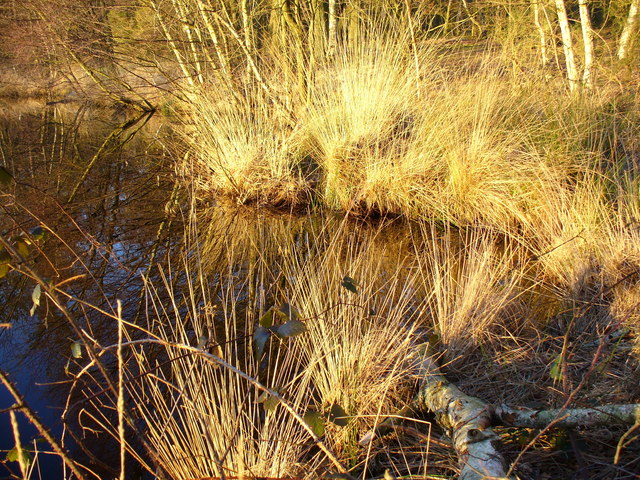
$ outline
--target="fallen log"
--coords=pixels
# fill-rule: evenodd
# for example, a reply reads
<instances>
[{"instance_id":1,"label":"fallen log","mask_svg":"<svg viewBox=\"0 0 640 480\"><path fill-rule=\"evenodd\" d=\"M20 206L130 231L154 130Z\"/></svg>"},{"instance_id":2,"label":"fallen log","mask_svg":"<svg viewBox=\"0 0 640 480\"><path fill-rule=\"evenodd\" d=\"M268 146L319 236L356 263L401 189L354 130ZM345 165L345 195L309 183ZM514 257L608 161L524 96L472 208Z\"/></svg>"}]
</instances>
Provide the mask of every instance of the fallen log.
<instances>
[{"instance_id":1,"label":"fallen log","mask_svg":"<svg viewBox=\"0 0 640 480\"><path fill-rule=\"evenodd\" d=\"M481 399L466 394L453 384L442 374L434 356L429 354L428 344L419 347L415 357L416 370L420 380L419 390L410 405L402 410L401 416L405 416L412 412L426 411L434 414L437 422L450 436L461 467L459 480L471 480L507 478L507 463L499 450L501 443L500 436L493 430L493 426L509 426L544 429L552 425L558 428L574 428L580 426L589 426L619 424L640 425L640 404L614 405L586 408L535 410L510 407L504 404L496 408ZM361 438L360 445L367 445L377 436L383 435L393 428L396 421L390 416Z\"/></svg>"},{"instance_id":2,"label":"fallen log","mask_svg":"<svg viewBox=\"0 0 640 480\"><path fill-rule=\"evenodd\" d=\"M506 478L506 463L498 448L500 444L500 437L491 428L494 415L492 407L480 399L467 395L447 380L441 372L433 356L428 353L428 345L422 345L416 357L417 372L421 380L419 390L411 405L413 411L428 411L435 414L437 422L449 433L460 464L461 470L459 480L477 480L491 478ZM392 420L385 420L373 431L368 432L360 441L360 445L365 445L394 425Z\"/></svg>"},{"instance_id":3,"label":"fallen log","mask_svg":"<svg viewBox=\"0 0 640 480\"><path fill-rule=\"evenodd\" d=\"M629 424L640 423L640 404L627 404L623 405L608 405L590 408L560 409L535 410L520 408L513 408L503 404L495 410L496 419L503 425L508 426L542 429L553 423L554 427L561 428L574 428L578 427L620 424Z\"/></svg>"},{"instance_id":4,"label":"fallen log","mask_svg":"<svg viewBox=\"0 0 640 480\"><path fill-rule=\"evenodd\" d=\"M500 438L491 428L494 415L493 408L487 403L478 398L467 395L445 378L432 356L427 354L423 358L419 368L421 383L419 391L413 402L414 410L424 410L435 413L437 422L449 433L461 467L459 480L471 480L491 478L507 478L506 463L499 450Z\"/></svg>"}]
</instances>

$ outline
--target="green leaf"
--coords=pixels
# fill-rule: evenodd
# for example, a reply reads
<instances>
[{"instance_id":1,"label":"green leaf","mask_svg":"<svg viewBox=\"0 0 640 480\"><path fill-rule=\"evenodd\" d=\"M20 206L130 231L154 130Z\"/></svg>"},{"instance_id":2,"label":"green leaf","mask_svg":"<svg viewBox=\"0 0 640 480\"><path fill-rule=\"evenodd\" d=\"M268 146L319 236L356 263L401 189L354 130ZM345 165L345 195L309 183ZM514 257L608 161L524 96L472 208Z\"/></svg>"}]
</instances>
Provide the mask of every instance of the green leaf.
<instances>
[{"instance_id":1,"label":"green leaf","mask_svg":"<svg viewBox=\"0 0 640 480\"><path fill-rule=\"evenodd\" d=\"M273 327L271 326L278 321L285 322L289 319L288 316L279 309L272 307L260 318L259 323L262 327L267 328Z\"/></svg>"},{"instance_id":2,"label":"green leaf","mask_svg":"<svg viewBox=\"0 0 640 480\"><path fill-rule=\"evenodd\" d=\"M357 290L357 285L354 279L350 277L346 276L345 276L342 281L341 285L349 291L353 293L358 293Z\"/></svg>"},{"instance_id":3,"label":"green leaf","mask_svg":"<svg viewBox=\"0 0 640 480\"><path fill-rule=\"evenodd\" d=\"M347 426L349 422L348 416L344 409L338 404L333 404L331 408L329 413L328 418L331 422L339 426Z\"/></svg>"},{"instance_id":4,"label":"green leaf","mask_svg":"<svg viewBox=\"0 0 640 480\"><path fill-rule=\"evenodd\" d=\"M17 446L8 451L6 455L6 460L12 462L18 462L18 451ZM22 453L23 461L27 467L32 463L33 457L31 453L22 446Z\"/></svg>"},{"instance_id":5,"label":"green leaf","mask_svg":"<svg viewBox=\"0 0 640 480\"><path fill-rule=\"evenodd\" d=\"M264 407L267 412L271 412L275 411L276 408L280 402L279 402L278 398L272 395L268 395L268 396L263 403L264 403Z\"/></svg>"},{"instance_id":6,"label":"green leaf","mask_svg":"<svg viewBox=\"0 0 640 480\"><path fill-rule=\"evenodd\" d=\"M15 447L6 453L6 460L12 462L18 461L18 451L16 447Z\"/></svg>"},{"instance_id":7,"label":"green leaf","mask_svg":"<svg viewBox=\"0 0 640 480\"><path fill-rule=\"evenodd\" d=\"M282 303L279 308L279 312L280 312L285 315L287 320L298 320L299 318L299 314L297 310L288 303Z\"/></svg>"},{"instance_id":8,"label":"green leaf","mask_svg":"<svg viewBox=\"0 0 640 480\"><path fill-rule=\"evenodd\" d=\"M40 305L41 289L40 284L37 284L32 293L32 300L33 304L30 310L30 316L33 316L37 307Z\"/></svg>"},{"instance_id":9,"label":"green leaf","mask_svg":"<svg viewBox=\"0 0 640 480\"><path fill-rule=\"evenodd\" d=\"M313 410L308 410L304 415L304 420L314 433L318 437L323 437L325 430L325 423L323 417L317 412Z\"/></svg>"},{"instance_id":10,"label":"green leaf","mask_svg":"<svg viewBox=\"0 0 640 480\"><path fill-rule=\"evenodd\" d=\"M9 264L1 263L0 264L0 278L3 278L8 273L9 269Z\"/></svg>"},{"instance_id":11,"label":"green leaf","mask_svg":"<svg viewBox=\"0 0 640 480\"><path fill-rule=\"evenodd\" d=\"M270 308L260 319L258 324L262 327L267 328L271 327L273 324L273 309Z\"/></svg>"},{"instance_id":12,"label":"green leaf","mask_svg":"<svg viewBox=\"0 0 640 480\"><path fill-rule=\"evenodd\" d=\"M269 392L263 391L257 399L257 403L262 403L264 407L267 412L273 412L277 406L280 402L278 398L270 394Z\"/></svg>"},{"instance_id":13,"label":"green leaf","mask_svg":"<svg viewBox=\"0 0 640 480\"><path fill-rule=\"evenodd\" d=\"M5 264L9 264L11 261L11 257L9 253L2 247L0 247L0 265Z\"/></svg>"},{"instance_id":14,"label":"green leaf","mask_svg":"<svg viewBox=\"0 0 640 480\"><path fill-rule=\"evenodd\" d=\"M258 359L262 357L266 343L270 337L272 333L268 329L258 325L254 333L253 340L254 338L256 352Z\"/></svg>"},{"instance_id":15,"label":"green leaf","mask_svg":"<svg viewBox=\"0 0 640 480\"><path fill-rule=\"evenodd\" d=\"M563 378L562 365L563 367L563 356L561 352L553 361L551 365L550 372L550 377L555 381L561 381Z\"/></svg>"},{"instance_id":16,"label":"green leaf","mask_svg":"<svg viewBox=\"0 0 640 480\"><path fill-rule=\"evenodd\" d=\"M21 240L21 241L16 242L16 248L18 252L21 256L25 258L29 256L29 250L28 246L26 242Z\"/></svg>"},{"instance_id":17,"label":"green leaf","mask_svg":"<svg viewBox=\"0 0 640 480\"><path fill-rule=\"evenodd\" d=\"M286 323L272 329L278 336L282 338L286 338L300 335L308 330L304 322L297 320L291 320Z\"/></svg>"},{"instance_id":18,"label":"green leaf","mask_svg":"<svg viewBox=\"0 0 640 480\"><path fill-rule=\"evenodd\" d=\"M76 340L78 341L74 341L71 345L71 353L73 358L78 359L82 357L82 344L80 340Z\"/></svg>"},{"instance_id":19,"label":"green leaf","mask_svg":"<svg viewBox=\"0 0 640 480\"><path fill-rule=\"evenodd\" d=\"M9 171L4 167L0 166L0 184L1 184L5 186L10 186L12 179L13 181L13 177Z\"/></svg>"}]
</instances>

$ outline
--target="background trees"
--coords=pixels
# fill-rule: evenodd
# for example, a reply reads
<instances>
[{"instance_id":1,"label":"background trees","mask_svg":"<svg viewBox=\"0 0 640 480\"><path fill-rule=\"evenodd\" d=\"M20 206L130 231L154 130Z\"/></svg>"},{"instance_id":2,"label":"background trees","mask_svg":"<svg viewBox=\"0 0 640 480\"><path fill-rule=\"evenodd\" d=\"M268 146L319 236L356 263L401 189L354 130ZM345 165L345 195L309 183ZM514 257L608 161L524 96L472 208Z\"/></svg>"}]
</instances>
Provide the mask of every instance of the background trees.
<instances>
[{"instance_id":1,"label":"background trees","mask_svg":"<svg viewBox=\"0 0 640 480\"><path fill-rule=\"evenodd\" d=\"M289 68L283 74L301 88L313 80L313 70L320 57L334 55L337 42L348 42L362 26L364 20L376 17L395 18L394 28L412 28L414 41L438 38L463 38L469 41L495 42L512 49L520 67L530 64L562 69L570 89L591 85L600 65L610 65L615 51L618 59L633 64L638 50L637 31L639 0L588 1L584 0L532 0L528 3L460 0L386 0L382 1L360 0L137 0L133 2L118 0L59 0L55 2L31 0L26 3L5 2L0 10L3 40L1 53L5 63L55 64L56 75L63 71L76 87L87 86L82 77L119 98L150 97L149 87L167 87L169 83L193 85L217 81L228 84L239 81L257 82L267 92L272 86L264 85L264 73L278 57L290 57Z\"/></svg>"}]
</instances>

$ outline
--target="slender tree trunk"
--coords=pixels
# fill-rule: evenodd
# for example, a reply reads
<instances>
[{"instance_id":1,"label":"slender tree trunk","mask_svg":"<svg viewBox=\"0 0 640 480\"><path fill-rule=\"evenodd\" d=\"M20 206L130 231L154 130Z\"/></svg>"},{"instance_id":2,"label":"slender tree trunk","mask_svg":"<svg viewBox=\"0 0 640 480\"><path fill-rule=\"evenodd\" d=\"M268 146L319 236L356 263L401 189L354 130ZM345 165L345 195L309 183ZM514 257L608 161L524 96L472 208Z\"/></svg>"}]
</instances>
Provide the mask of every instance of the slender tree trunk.
<instances>
[{"instance_id":1,"label":"slender tree trunk","mask_svg":"<svg viewBox=\"0 0 640 480\"><path fill-rule=\"evenodd\" d=\"M202 69L202 62L198 50L198 43L194 37L192 20L191 19L192 13L186 9L188 8L182 0L173 0L174 7L179 16L179 20L182 24L182 28L187 38L187 42L192 56L192 67L195 72L194 78L197 79L197 83L202 84L203 82Z\"/></svg>"},{"instance_id":2,"label":"slender tree trunk","mask_svg":"<svg viewBox=\"0 0 640 480\"><path fill-rule=\"evenodd\" d=\"M241 12L243 28L243 32L246 46L248 51L253 55L254 53L253 37L251 16L250 16L248 4L248 0L241 0Z\"/></svg>"},{"instance_id":3,"label":"slender tree trunk","mask_svg":"<svg viewBox=\"0 0 640 480\"><path fill-rule=\"evenodd\" d=\"M231 84L231 77L226 52L223 51L216 28L210 16L209 12L213 10L211 4L205 5L202 0L197 0L198 8L201 17L209 36L209 38L213 45L213 48L218 59L219 69L216 69L227 84Z\"/></svg>"},{"instance_id":4,"label":"slender tree trunk","mask_svg":"<svg viewBox=\"0 0 640 480\"><path fill-rule=\"evenodd\" d=\"M187 62L185 61L176 41L171 34L169 29L164 20L163 14L158 4L155 0L150 0L150 4L154 11L164 37L180 68L183 74L185 79L191 87L196 86L192 75L187 66Z\"/></svg>"},{"instance_id":5,"label":"slender tree trunk","mask_svg":"<svg viewBox=\"0 0 640 480\"><path fill-rule=\"evenodd\" d=\"M584 47L584 62L582 79L584 86L590 88L592 84L593 45L593 31L588 8L586 0L579 0L579 8Z\"/></svg>"},{"instance_id":6,"label":"slender tree trunk","mask_svg":"<svg viewBox=\"0 0 640 480\"><path fill-rule=\"evenodd\" d=\"M336 0L329 0L328 7L328 51L329 55L332 55L335 49L337 39L336 34L337 36L337 9Z\"/></svg>"},{"instance_id":7,"label":"slender tree trunk","mask_svg":"<svg viewBox=\"0 0 640 480\"><path fill-rule=\"evenodd\" d=\"M541 4L542 0L532 0L533 11L534 15L534 22L538 31L540 44L541 63L543 67L547 65L549 60L548 58L547 45L547 40L546 33L540 19L540 11L544 8Z\"/></svg>"},{"instance_id":8,"label":"slender tree trunk","mask_svg":"<svg viewBox=\"0 0 640 480\"><path fill-rule=\"evenodd\" d=\"M628 51L630 40L637 27L638 19L640 16L640 0L632 0L629 10L629 13L623 30L620 37L617 55L620 61L627 59Z\"/></svg>"},{"instance_id":9,"label":"slender tree trunk","mask_svg":"<svg viewBox=\"0 0 640 480\"><path fill-rule=\"evenodd\" d=\"M570 90L575 91L578 86L578 75L575 61L573 44L565 5L564 0L556 0L556 9L561 32L568 78Z\"/></svg>"}]
</instances>

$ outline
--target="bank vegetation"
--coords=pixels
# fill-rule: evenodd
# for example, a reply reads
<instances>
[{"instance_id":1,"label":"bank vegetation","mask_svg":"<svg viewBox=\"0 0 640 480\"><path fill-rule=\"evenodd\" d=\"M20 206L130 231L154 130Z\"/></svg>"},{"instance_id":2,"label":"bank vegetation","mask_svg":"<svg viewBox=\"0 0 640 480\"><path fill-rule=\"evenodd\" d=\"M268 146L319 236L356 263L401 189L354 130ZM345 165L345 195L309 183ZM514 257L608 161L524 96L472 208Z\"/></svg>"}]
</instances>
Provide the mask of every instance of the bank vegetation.
<instances>
[{"instance_id":1,"label":"bank vegetation","mask_svg":"<svg viewBox=\"0 0 640 480\"><path fill-rule=\"evenodd\" d=\"M448 384L443 374L459 381L451 412L463 401L477 402L482 415L502 411L511 419L528 403L546 425L481 424L491 444L501 436L509 475L539 479L538 467L559 477L631 478L639 472L637 424L615 431L610 413L600 425L575 430L564 426L565 414L592 414L601 405L631 405L640 401L638 358L640 354L640 138L638 0L601 2L557 0L553 2L305 0L157 0L48 3L30 0L27 12L15 1L2 8L3 38L37 37L33 45L15 42L5 45L2 96L42 95L51 106L82 100L163 115L181 137L171 148L185 219L185 255L162 267L159 282L146 281L136 320L124 317L114 298L101 314L113 322L111 342L99 341L68 314L74 337L73 396L63 418L111 435L122 449L117 471L124 479L128 457L159 478L319 478L334 475L361 477L451 478L468 470L453 454L468 455L468 444L460 445L456 426L441 422L444 412L415 411L416 390ZM29 267L16 241L2 236L2 265L29 276L61 312L71 297ZM277 217L269 234L261 221L219 213L226 202L293 214L320 215L303 229L298 216ZM15 180L5 168L1 183L10 191ZM20 82L31 73L41 81L31 88ZM431 396L422 405L440 405Z\"/></svg>"}]
</instances>

